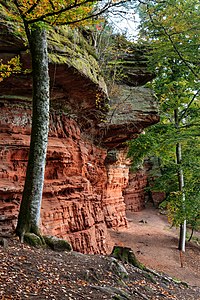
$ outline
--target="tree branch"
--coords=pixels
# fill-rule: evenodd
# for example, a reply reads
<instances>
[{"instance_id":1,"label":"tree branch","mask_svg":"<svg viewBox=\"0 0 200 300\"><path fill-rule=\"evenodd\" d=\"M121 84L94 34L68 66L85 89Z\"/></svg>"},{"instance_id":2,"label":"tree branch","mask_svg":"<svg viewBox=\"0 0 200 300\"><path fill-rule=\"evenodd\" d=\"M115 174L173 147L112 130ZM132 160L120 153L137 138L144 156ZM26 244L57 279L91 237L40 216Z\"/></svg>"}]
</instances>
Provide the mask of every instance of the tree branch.
<instances>
[{"instance_id":1,"label":"tree branch","mask_svg":"<svg viewBox=\"0 0 200 300\"><path fill-rule=\"evenodd\" d=\"M188 68L197 79L199 78L198 74L196 73L187 61L180 52L177 47L174 43L174 42L171 36L173 35L173 33L171 34L168 33L165 27L161 24L158 25L163 29L164 33L168 38L168 39L170 42L174 50L177 54L181 60ZM154 21L151 13L149 9L149 5L147 3L147 10L150 20L155 28L157 28L157 26Z\"/></svg>"},{"instance_id":2,"label":"tree branch","mask_svg":"<svg viewBox=\"0 0 200 300\"><path fill-rule=\"evenodd\" d=\"M187 108L184 110L183 110L179 120L181 121L185 116L187 113L190 107L195 100L195 99L198 95L200 93L200 89L199 88L195 94L194 94L192 98L188 104Z\"/></svg>"},{"instance_id":3,"label":"tree branch","mask_svg":"<svg viewBox=\"0 0 200 300\"><path fill-rule=\"evenodd\" d=\"M40 21L46 22L46 23L50 24L52 23L44 19L46 19L46 18L58 15L60 15L65 12L69 11L73 9L81 7L87 4L96 3L94 0L86 0L79 3L78 4L76 0L72 5L70 5L59 10L47 13L37 18L31 20L27 20L28 24L31 24ZM109 0L98 13L93 13L87 17L80 19L77 21L62 22L58 23L58 25L62 25L73 24L81 21L86 20L93 17L97 16L103 13L110 8L116 6L129 2L131 0L123 0L118 2L114 2L114 4L112 0ZM103 2L103 0L100 0L96 2L98 3L99 2Z\"/></svg>"},{"instance_id":4,"label":"tree branch","mask_svg":"<svg viewBox=\"0 0 200 300\"><path fill-rule=\"evenodd\" d=\"M175 51L178 55L179 57L188 68L197 79L198 77L198 75L189 64L185 59L176 46L173 41L170 34L168 34L166 29L162 26L163 29L168 38L172 45Z\"/></svg>"},{"instance_id":5,"label":"tree branch","mask_svg":"<svg viewBox=\"0 0 200 300\"><path fill-rule=\"evenodd\" d=\"M78 23L89 19L94 18L102 14L110 8L110 6L108 7L106 6L102 9L100 9L102 10L96 13L93 12L92 14L88 14L88 16L84 17L83 18L72 21L58 22L55 24L59 26L62 25L69 25ZM53 26L54 24L54 23L52 24ZM52 23L48 23L50 24Z\"/></svg>"},{"instance_id":6,"label":"tree branch","mask_svg":"<svg viewBox=\"0 0 200 300\"><path fill-rule=\"evenodd\" d=\"M37 0L36 3L35 3L26 11L24 15L30 14L38 5L40 1L41 0Z\"/></svg>"},{"instance_id":7,"label":"tree branch","mask_svg":"<svg viewBox=\"0 0 200 300\"><path fill-rule=\"evenodd\" d=\"M58 15L60 15L65 12L66 12L75 8L78 8L87 4L94 3L94 0L86 0L79 3L78 4L76 0L73 4L72 4L61 9L51 12L49 12L37 18L36 18L29 20L28 21L29 25L30 24L40 21L43 21L49 23L50 23L45 20L46 18ZM96 2L100 2L102 1L98 1ZM111 0L110 1L111 3Z\"/></svg>"}]
</instances>

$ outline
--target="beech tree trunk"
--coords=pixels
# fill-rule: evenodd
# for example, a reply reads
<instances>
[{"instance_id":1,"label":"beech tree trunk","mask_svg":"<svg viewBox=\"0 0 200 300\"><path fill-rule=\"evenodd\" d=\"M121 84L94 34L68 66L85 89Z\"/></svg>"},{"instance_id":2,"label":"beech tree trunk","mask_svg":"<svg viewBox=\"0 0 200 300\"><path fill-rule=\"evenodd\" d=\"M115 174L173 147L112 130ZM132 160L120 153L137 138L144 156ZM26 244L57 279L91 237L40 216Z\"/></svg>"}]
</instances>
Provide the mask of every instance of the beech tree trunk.
<instances>
[{"instance_id":1,"label":"beech tree trunk","mask_svg":"<svg viewBox=\"0 0 200 300\"><path fill-rule=\"evenodd\" d=\"M181 251L185 252L186 234L186 221L185 219L181 225L180 223L180 227L179 244L178 249ZM178 175L179 187L179 191L183 192L182 193L182 208L184 214L185 206L185 194L183 190L184 188L184 182L183 171L181 167L180 167ZM177 143L176 148L176 152L177 164L181 164L181 144L179 143Z\"/></svg>"},{"instance_id":2,"label":"beech tree trunk","mask_svg":"<svg viewBox=\"0 0 200 300\"><path fill-rule=\"evenodd\" d=\"M184 214L185 206L185 194L183 188L184 190L184 178L183 171L181 167L182 156L181 149L181 145L182 144L178 143L176 145L176 161L179 166L180 166L179 168L178 175L179 191L182 192L182 208ZM179 242L178 249L183 252L185 252L186 234L186 220L184 220L182 224L180 224ZM178 129L179 127L179 122L178 113L178 109L174 110L174 114L175 124Z\"/></svg>"},{"instance_id":3,"label":"beech tree trunk","mask_svg":"<svg viewBox=\"0 0 200 300\"><path fill-rule=\"evenodd\" d=\"M46 156L48 139L49 121L49 84L48 61L47 41L45 29L35 23L34 25L30 30L27 26L28 36L32 61L33 92L32 111L32 125L30 146L28 162L27 166L25 183L22 198L16 231L16 233L22 240L25 233L34 233L40 236L40 213L42 198L43 187Z\"/></svg>"}]
</instances>

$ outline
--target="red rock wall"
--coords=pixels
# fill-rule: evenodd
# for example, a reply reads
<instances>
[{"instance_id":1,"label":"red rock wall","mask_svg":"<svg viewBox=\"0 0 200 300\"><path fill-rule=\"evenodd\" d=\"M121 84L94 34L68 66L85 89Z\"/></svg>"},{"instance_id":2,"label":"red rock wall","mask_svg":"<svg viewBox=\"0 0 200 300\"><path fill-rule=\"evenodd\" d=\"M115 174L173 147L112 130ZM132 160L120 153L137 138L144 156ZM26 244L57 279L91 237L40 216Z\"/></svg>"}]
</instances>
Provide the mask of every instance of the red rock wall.
<instances>
[{"instance_id":1,"label":"red rock wall","mask_svg":"<svg viewBox=\"0 0 200 300\"><path fill-rule=\"evenodd\" d=\"M127 164L126 155L126 151L119 151L117 155L117 162L107 165L107 172L108 178L106 188L104 194L103 200L103 204L105 216L106 223L109 228L116 228L122 226L127 226L127 221L125 213L126 208L123 195L123 191L128 183L129 166Z\"/></svg>"},{"instance_id":2,"label":"red rock wall","mask_svg":"<svg viewBox=\"0 0 200 300\"><path fill-rule=\"evenodd\" d=\"M44 234L54 235L68 239L75 250L87 253L106 253L109 239L107 231L107 227L111 227L126 226L125 207L122 191L126 185L128 180L128 168L124 166L121 161L113 166L109 166L105 167L104 162L106 155L106 150L93 145L88 139L82 137L76 122L66 116L53 113L51 117L48 149L41 216L41 226ZM0 226L0 230L5 233L15 229L17 218L25 176L25 172L28 155L31 118L31 113L29 107L25 108L21 103L14 104L4 101L0 111Z\"/></svg>"},{"instance_id":3,"label":"red rock wall","mask_svg":"<svg viewBox=\"0 0 200 300\"><path fill-rule=\"evenodd\" d=\"M147 185L147 174L143 171L138 171L136 174L130 173L129 178L129 182L124 192L124 198L126 206L126 210L136 212L141 210L145 208L145 204L146 196L145 190L144 190Z\"/></svg>"}]
</instances>

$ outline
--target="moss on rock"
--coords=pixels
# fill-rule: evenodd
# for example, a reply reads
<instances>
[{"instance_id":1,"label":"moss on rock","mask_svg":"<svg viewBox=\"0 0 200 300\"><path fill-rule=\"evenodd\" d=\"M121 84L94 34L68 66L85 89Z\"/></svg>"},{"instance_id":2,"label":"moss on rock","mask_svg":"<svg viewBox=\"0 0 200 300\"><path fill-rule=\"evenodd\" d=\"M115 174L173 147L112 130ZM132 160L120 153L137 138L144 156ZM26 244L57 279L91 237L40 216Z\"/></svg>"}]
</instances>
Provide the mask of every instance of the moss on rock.
<instances>
[{"instance_id":1,"label":"moss on rock","mask_svg":"<svg viewBox=\"0 0 200 300\"><path fill-rule=\"evenodd\" d=\"M55 237L56 236L44 236L44 239L46 243L52 250L57 251L71 251L72 249L72 245L71 247L70 243L63 239Z\"/></svg>"},{"instance_id":2,"label":"moss on rock","mask_svg":"<svg viewBox=\"0 0 200 300\"><path fill-rule=\"evenodd\" d=\"M74 67L78 72L87 77L94 83L98 85L105 92L107 92L105 83L103 78L100 74L100 69L97 61L95 55L94 49L77 29L72 29L68 26L64 26L54 29L50 29L48 33L49 51L49 56L50 62L61 64L66 64L70 67Z\"/></svg>"}]
</instances>

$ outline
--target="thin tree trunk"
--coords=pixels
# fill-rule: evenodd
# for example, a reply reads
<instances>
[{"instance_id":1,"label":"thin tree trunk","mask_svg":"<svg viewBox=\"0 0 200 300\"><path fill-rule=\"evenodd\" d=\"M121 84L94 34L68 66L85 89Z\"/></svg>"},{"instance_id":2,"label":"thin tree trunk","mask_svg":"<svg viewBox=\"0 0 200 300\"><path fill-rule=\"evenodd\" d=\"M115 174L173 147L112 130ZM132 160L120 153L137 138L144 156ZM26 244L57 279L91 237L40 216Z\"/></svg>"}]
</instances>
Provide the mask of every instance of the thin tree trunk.
<instances>
[{"instance_id":1,"label":"thin tree trunk","mask_svg":"<svg viewBox=\"0 0 200 300\"><path fill-rule=\"evenodd\" d=\"M183 220L185 221L181 224L180 225L179 241L178 249L183 252L185 252L186 236L186 220Z\"/></svg>"},{"instance_id":2,"label":"thin tree trunk","mask_svg":"<svg viewBox=\"0 0 200 300\"><path fill-rule=\"evenodd\" d=\"M180 167L179 168L178 175L179 191L182 192L182 208L184 214L185 212L184 213L185 208L185 202L184 183L184 178L183 171L181 167L182 156L181 149L181 143L177 143L176 146L176 159L177 163ZM186 221L185 219L181 225L180 223L180 227L179 242L178 249L183 252L185 252L186 234ZM177 128L179 127L178 110L175 110L174 113L175 123Z\"/></svg>"},{"instance_id":3,"label":"thin tree trunk","mask_svg":"<svg viewBox=\"0 0 200 300\"><path fill-rule=\"evenodd\" d=\"M186 221L185 219L181 225L180 223L180 229L179 246L179 250L185 252L186 233ZM183 192L182 193L182 206L183 212L184 214L185 206L185 194L183 190L184 188L184 182L183 171L180 166L180 168L178 174L179 187L179 191ZM181 164L181 144L179 143L177 143L176 148L176 152L177 164Z\"/></svg>"},{"instance_id":4,"label":"thin tree trunk","mask_svg":"<svg viewBox=\"0 0 200 300\"><path fill-rule=\"evenodd\" d=\"M44 176L46 155L48 138L49 120L49 84L48 61L47 42L45 29L36 24L30 29L28 35L32 60L33 91L32 126L30 146L29 155L24 188L20 210L18 218L18 222L16 230L16 233L22 240L25 233L30 232L40 235L40 211L41 207Z\"/></svg>"}]
</instances>

